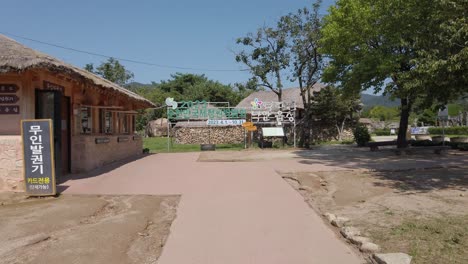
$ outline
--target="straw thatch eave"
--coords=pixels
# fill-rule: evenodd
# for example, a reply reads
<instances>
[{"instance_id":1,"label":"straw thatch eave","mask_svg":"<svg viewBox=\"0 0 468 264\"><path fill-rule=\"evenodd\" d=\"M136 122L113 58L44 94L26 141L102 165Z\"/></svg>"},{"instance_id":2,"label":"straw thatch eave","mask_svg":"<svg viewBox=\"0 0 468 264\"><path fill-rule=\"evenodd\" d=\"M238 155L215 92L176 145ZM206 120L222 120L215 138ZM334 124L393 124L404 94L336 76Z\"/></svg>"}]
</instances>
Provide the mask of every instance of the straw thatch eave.
<instances>
[{"instance_id":1,"label":"straw thatch eave","mask_svg":"<svg viewBox=\"0 0 468 264\"><path fill-rule=\"evenodd\" d=\"M43 69L52 73L66 75L75 80L86 85L93 86L100 89L124 96L132 101L140 108L150 108L155 106L152 102L120 86L85 70L75 66L68 64L50 56L27 47L5 36L0 34L0 74L13 72L20 73L29 70Z\"/></svg>"}]
</instances>

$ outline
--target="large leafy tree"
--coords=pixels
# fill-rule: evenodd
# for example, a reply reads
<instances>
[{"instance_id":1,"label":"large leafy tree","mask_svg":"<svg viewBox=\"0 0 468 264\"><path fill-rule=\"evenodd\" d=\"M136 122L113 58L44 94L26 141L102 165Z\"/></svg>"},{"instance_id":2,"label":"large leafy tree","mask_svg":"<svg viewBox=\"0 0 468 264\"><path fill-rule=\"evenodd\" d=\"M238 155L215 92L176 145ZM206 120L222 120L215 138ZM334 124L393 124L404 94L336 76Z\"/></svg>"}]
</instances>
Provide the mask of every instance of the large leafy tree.
<instances>
[{"instance_id":1,"label":"large leafy tree","mask_svg":"<svg viewBox=\"0 0 468 264\"><path fill-rule=\"evenodd\" d=\"M311 124L312 119L311 107L313 95L312 86L317 83L320 78L320 74L323 67L323 62L319 47L321 24L321 20L318 12L321 4L321 0L317 0L313 5L312 11L307 8L300 9L295 13L291 13L280 18L278 25L279 30L286 32L288 39L288 51L291 55L290 64L290 75L289 79L298 83L305 111L305 115L301 123L302 130L300 144L307 148L310 146Z\"/></svg>"},{"instance_id":2,"label":"large leafy tree","mask_svg":"<svg viewBox=\"0 0 468 264\"><path fill-rule=\"evenodd\" d=\"M94 73L110 81L122 86L126 84L134 77L133 73L125 68L117 59L113 58L109 58L107 61L103 62L95 69L93 63L86 64L84 68L89 71Z\"/></svg>"},{"instance_id":3,"label":"large leafy tree","mask_svg":"<svg viewBox=\"0 0 468 264\"><path fill-rule=\"evenodd\" d=\"M427 90L424 103L428 105L435 101L444 104L454 99L458 99L461 95L465 95L468 89L468 0L436 0L425 3L432 4L432 9L426 13L427 17L425 23L428 30L419 35L418 48L417 52L418 56L415 61L417 65L414 76L423 82Z\"/></svg>"},{"instance_id":4,"label":"large leafy tree","mask_svg":"<svg viewBox=\"0 0 468 264\"><path fill-rule=\"evenodd\" d=\"M443 43L450 43L447 33L455 29L444 29L444 21L448 26L466 30L466 26L452 26L450 21L460 24L466 11L463 7L464 0L460 1L440 0L409 0L405 1L389 0L338 0L335 6L331 7L329 15L325 17L325 23L322 33L323 52L329 55L329 64L324 75L326 81L334 82L347 90L365 90L371 88L376 92L383 92L400 99L400 125L398 135L398 147L407 147L406 132L411 111L417 101L430 105L435 100L443 102L455 97L466 82L466 78L460 78L460 69L466 69L466 63L459 59L466 51L466 33L461 34L461 49L445 49ZM453 19L448 10L450 5L457 6L458 19ZM442 55L432 56L429 42L433 42L437 52L442 51ZM450 57L453 61L447 64L438 64L445 59ZM442 75L448 72L453 75L444 81ZM444 13L438 9L445 6ZM452 70L448 64L453 64ZM432 72L427 70L433 68ZM464 18L466 24L466 14Z\"/></svg>"},{"instance_id":5,"label":"large leafy tree","mask_svg":"<svg viewBox=\"0 0 468 264\"><path fill-rule=\"evenodd\" d=\"M290 61L290 53L288 52L287 33L283 30L264 26L266 27L259 28L256 33L249 33L244 37L238 38L236 42L245 48L236 55L236 61L242 63L247 66L252 76L252 80L261 86L271 90L278 95L278 101L282 101L282 92L284 80L287 73Z\"/></svg>"},{"instance_id":6,"label":"large leafy tree","mask_svg":"<svg viewBox=\"0 0 468 264\"><path fill-rule=\"evenodd\" d=\"M391 121L396 119L399 115L398 109L395 107L377 106L372 107L369 112L369 117L377 119L381 121Z\"/></svg>"}]
</instances>

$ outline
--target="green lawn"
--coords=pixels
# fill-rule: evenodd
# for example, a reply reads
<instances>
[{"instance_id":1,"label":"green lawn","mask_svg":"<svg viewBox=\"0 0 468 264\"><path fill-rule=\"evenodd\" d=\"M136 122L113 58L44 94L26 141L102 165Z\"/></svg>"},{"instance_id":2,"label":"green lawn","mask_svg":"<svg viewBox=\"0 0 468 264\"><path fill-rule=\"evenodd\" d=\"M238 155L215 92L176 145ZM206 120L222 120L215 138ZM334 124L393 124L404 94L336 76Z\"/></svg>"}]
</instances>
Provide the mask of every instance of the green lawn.
<instances>
[{"instance_id":1,"label":"green lawn","mask_svg":"<svg viewBox=\"0 0 468 264\"><path fill-rule=\"evenodd\" d=\"M151 138L143 138L143 147L149 149L150 153L156 153L179 152L193 152L200 151L200 144L189 144L185 145L181 144L176 144L173 140L170 146L170 151L168 151L167 142L167 137L153 137ZM240 144L220 144L216 145L216 150L239 150L244 149L244 144L242 143Z\"/></svg>"}]
</instances>

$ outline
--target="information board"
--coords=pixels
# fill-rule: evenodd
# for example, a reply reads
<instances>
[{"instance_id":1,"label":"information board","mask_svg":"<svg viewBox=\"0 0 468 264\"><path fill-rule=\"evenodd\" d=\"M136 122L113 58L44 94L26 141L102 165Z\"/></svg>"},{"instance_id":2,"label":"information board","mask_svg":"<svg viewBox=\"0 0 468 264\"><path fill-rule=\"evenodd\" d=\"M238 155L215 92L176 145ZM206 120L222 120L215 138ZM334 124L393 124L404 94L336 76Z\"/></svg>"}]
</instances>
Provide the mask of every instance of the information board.
<instances>
[{"instance_id":1,"label":"information board","mask_svg":"<svg viewBox=\"0 0 468 264\"><path fill-rule=\"evenodd\" d=\"M21 128L23 147L24 173L24 178L27 194L35 196L40 196L55 195L56 193L55 171L54 162L54 154L52 120L48 119L40 119L36 120L21 120Z\"/></svg>"},{"instance_id":2,"label":"information board","mask_svg":"<svg viewBox=\"0 0 468 264\"><path fill-rule=\"evenodd\" d=\"M284 136L284 132L283 127L263 127L262 129L263 137L282 137Z\"/></svg>"}]
</instances>

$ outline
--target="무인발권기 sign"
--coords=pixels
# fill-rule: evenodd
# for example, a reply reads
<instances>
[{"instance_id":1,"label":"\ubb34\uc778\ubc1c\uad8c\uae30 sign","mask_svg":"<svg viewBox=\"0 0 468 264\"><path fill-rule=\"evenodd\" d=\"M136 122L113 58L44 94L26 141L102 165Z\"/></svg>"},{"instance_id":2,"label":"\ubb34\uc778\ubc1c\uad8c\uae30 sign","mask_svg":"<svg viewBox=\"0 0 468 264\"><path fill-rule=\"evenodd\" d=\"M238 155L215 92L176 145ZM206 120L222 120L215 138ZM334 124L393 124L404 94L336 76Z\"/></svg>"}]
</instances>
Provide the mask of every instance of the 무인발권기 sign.
<instances>
[{"instance_id":1,"label":"\ubb34\uc778\ubc1c\uad8c\uae30 sign","mask_svg":"<svg viewBox=\"0 0 468 264\"><path fill-rule=\"evenodd\" d=\"M24 171L24 180L27 194L34 196L40 196L55 195L56 193L54 159L54 154L52 120L48 119L46 120L43 119L39 120L21 120L21 127L23 147Z\"/></svg>"}]
</instances>

